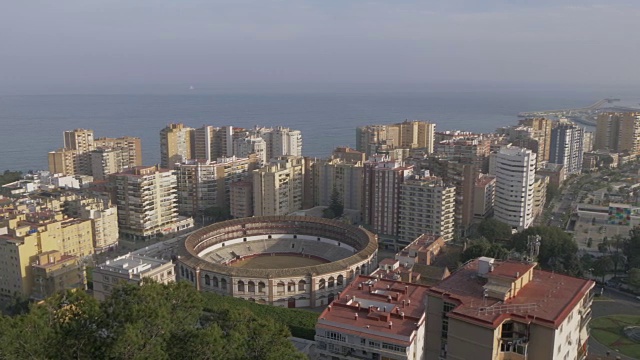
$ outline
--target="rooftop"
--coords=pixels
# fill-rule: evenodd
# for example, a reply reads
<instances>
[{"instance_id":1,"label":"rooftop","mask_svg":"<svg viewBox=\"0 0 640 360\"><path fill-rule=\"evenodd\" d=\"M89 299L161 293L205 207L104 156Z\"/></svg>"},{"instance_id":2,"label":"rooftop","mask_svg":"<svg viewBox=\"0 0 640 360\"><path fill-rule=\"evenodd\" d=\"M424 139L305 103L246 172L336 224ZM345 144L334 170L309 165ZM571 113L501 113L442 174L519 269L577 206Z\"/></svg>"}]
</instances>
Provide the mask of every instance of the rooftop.
<instances>
[{"instance_id":1,"label":"rooftop","mask_svg":"<svg viewBox=\"0 0 640 360\"><path fill-rule=\"evenodd\" d=\"M396 256L410 256L414 257L417 256L417 252L422 251L422 252L427 251L435 244L437 240L441 239L444 241L441 236L437 235L429 234L423 234L401 250Z\"/></svg>"},{"instance_id":2,"label":"rooftop","mask_svg":"<svg viewBox=\"0 0 640 360\"><path fill-rule=\"evenodd\" d=\"M353 334L367 338L387 341L408 346L415 338L417 328L425 322L425 302L428 286L376 278L369 276L360 275L323 311L317 323L317 327Z\"/></svg>"},{"instance_id":3,"label":"rooftop","mask_svg":"<svg viewBox=\"0 0 640 360\"><path fill-rule=\"evenodd\" d=\"M132 254L131 253L107 261L97 267L100 269L121 274L128 274L131 276L140 276L145 272L152 270L171 262L171 260L158 259L140 255Z\"/></svg>"},{"instance_id":4,"label":"rooftop","mask_svg":"<svg viewBox=\"0 0 640 360\"><path fill-rule=\"evenodd\" d=\"M594 286L593 281L558 274L551 272L533 269L536 264L513 262L494 263L493 270L489 270L485 277L478 275L480 260L475 259L429 290L429 295L442 298L446 301L459 305L449 313L450 317L476 323L487 327L496 328L505 318L519 318L523 321L532 322L556 328L561 324L568 314L578 303ZM521 277L532 270L532 276L529 282L520 289L514 297L501 301L489 296L485 297L487 285L492 279L503 280L515 280Z\"/></svg>"}]
</instances>

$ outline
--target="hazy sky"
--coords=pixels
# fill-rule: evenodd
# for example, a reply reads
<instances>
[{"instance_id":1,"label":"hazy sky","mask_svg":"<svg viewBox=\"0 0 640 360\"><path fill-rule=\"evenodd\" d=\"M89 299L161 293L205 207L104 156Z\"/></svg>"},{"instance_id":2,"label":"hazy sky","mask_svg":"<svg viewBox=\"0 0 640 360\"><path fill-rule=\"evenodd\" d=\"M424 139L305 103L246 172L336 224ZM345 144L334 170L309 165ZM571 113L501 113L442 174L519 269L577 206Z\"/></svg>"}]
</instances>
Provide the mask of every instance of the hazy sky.
<instances>
[{"instance_id":1,"label":"hazy sky","mask_svg":"<svg viewBox=\"0 0 640 360\"><path fill-rule=\"evenodd\" d=\"M185 0L23 0L19 1L1 0L0 5L0 92L45 92L57 89L97 89L112 86L168 84L177 86L246 83L429 83L465 82L601 84L610 85L640 84L640 37L638 33L640 0L499 0L379 1L319 0L315 1Z\"/></svg>"}]
</instances>

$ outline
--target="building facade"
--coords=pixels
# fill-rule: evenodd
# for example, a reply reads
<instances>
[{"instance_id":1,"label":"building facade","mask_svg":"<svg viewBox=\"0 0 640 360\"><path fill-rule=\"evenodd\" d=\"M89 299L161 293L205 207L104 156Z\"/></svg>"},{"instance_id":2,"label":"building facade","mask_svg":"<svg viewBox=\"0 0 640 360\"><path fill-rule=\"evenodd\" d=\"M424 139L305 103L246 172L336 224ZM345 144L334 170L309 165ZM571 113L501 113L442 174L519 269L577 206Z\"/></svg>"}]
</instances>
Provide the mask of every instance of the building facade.
<instances>
[{"instance_id":1,"label":"building facade","mask_svg":"<svg viewBox=\"0 0 640 360\"><path fill-rule=\"evenodd\" d=\"M568 175L580 173L582 168L584 145L584 128L575 125L571 123L561 123L552 129L550 154L549 163L562 164L565 172Z\"/></svg>"},{"instance_id":2,"label":"building facade","mask_svg":"<svg viewBox=\"0 0 640 360\"><path fill-rule=\"evenodd\" d=\"M254 208L253 212L254 216L286 215L302 209L303 202L304 176L305 171L304 160L302 157L289 156L283 156L270 161L269 165L253 171L252 175L253 183L253 202Z\"/></svg>"},{"instance_id":3,"label":"building facade","mask_svg":"<svg viewBox=\"0 0 640 360\"><path fill-rule=\"evenodd\" d=\"M181 123L170 124L160 131L160 145L161 159L160 168L173 169L176 163L180 163L193 158L193 142L192 140L194 129L188 127Z\"/></svg>"},{"instance_id":4,"label":"building facade","mask_svg":"<svg viewBox=\"0 0 640 360\"><path fill-rule=\"evenodd\" d=\"M426 359L489 359L498 360L509 359L522 360L545 359L586 359L587 347L594 281L538 270L535 263L499 262L489 258L479 258L467 264L437 285L430 288L427 293Z\"/></svg>"},{"instance_id":5,"label":"building facade","mask_svg":"<svg viewBox=\"0 0 640 360\"><path fill-rule=\"evenodd\" d=\"M174 228L178 220L177 187L177 177L169 170L152 166L150 167L136 167L120 173L110 175L110 185L112 189L114 201L117 205L119 230L121 235L136 239L144 240L155 237L161 233L175 232Z\"/></svg>"},{"instance_id":6,"label":"building facade","mask_svg":"<svg viewBox=\"0 0 640 360\"><path fill-rule=\"evenodd\" d=\"M494 175L496 178L496 188L494 208L494 217L498 220L516 229L521 230L528 228L533 222L534 218L534 199L536 163L536 155L532 150L516 147L508 146L502 148L495 155L495 162Z\"/></svg>"},{"instance_id":7,"label":"building facade","mask_svg":"<svg viewBox=\"0 0 640 360\"><path fill-rule=\"evenodd\" d=\"M127 254L107 261L94 268L93 273L93 293L95 298L100 301L104 300L111 294L113 287L121 283L126 283L138 285L142 285L144 279L147 278L162 284L167 284L171 282L175 282L176 277L175 272L175 266L171 260L158 259L140 255L132 254Z\"/></svg>"},{"instance_id":8,"label":"building facade","mask_svg":"<svg viewBox=\"0 0 640 360\"><path fill-rule=\"evenodd\" d=\"M398 241L398 245L407 245L425 233L441 236L445 241L453 241L454 231L455 186L445 185L441 178L428 176L419 176L413 175L404 181L400 186Z\"/></svg>"}]
</instances>

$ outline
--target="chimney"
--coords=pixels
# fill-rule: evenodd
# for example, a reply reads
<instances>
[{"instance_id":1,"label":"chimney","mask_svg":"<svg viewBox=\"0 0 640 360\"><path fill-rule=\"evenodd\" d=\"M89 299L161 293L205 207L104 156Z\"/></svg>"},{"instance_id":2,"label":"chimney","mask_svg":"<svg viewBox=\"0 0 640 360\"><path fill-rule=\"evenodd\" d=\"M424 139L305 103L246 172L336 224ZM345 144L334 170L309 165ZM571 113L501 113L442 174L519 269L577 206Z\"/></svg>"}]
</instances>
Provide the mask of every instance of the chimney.
<instances>
[{"instance_id":1,"label":"chimney","mask_svg":"<svg viewBox=\"0 0 640 360\"><path fill-rule=\"evenodd\" d=\"M516 272L515 277L518 278L520 277L520 273L518 272Z\"/></svg>"},{"instance_id":2,"label":"chimney","mask_svg":"<svg viewBox=\"0 0 640 360\"><path fill-rule=\"evenodd\" d=\"M389 295L387 296L387 300L390 304L392 299L391 295Z\"/></svg>"},{"instance_id":3,"label":"chimney","mask_svg":"<svg viewBox=\"0 0 640 360\"><path fill-rule=\"evenodd\" d=\"M386 312L386 307L387 306L383 307L383 312L387 313Z\"/></svg>"},{"instance_id":4,"label":"chimney","mask_svg":"<svg viewBox=\"0 0 640 360\"><path fill-rule=\"evenodd\" d=\"M405 316L404 312L401 312L400 315L403 320L404 320Z\"/></svg>"},{"instance_id":5,"label":"chimney","mask_svg":"<svg viewBox=\"0 0 640 360\"><path fill-rule=\"evenodd\" d=\"M402 306L404 309L406 302L403 298L402 302Z\"/></svg>"},{"instance_id":6,"label":"chimney","mask_svg":"<svg viewBox=\"0 0 640 360\"><path fill-rule=\"evenodd\" d=\"M408 285L405 285L405 292L403 293L407 294L408 292Z\"/></svg>"},{"instance_id":7,"label":"chimney","mask_svg":"<svg viewBox=\"0 0 640 360\"><path fill-rule=\"evenodd\" d=\"M361 282L358 286L358 289L361 290L362 288L362 284Z\"/></svg>"},{"instance_id":8,"label":"chimney","mask_svg":"<svg viewBox=\"0 0 640 360\"><path fill-rule=\"evenodd\" d=\"M393 325L391 321L389 321L388 326L389 329L392 329L392 325Z\"/></svg>"},{"instance_id":9,"label":"chimney","mask_svg":"<svg viewBox=\"0 0 640 360\"><path fill-rule=\"evenodd\" d=\"M411 301L409 298L407 301L407 306L410 306L411 302Z\"/></svg>"},{"instance_id":10,"label":"chimney","mask_svg":"<svg viewBox=\"0 0 640 360\"><path fill-rule=\"evenodd\" d=\"M330 312L332 307L330 304L327 308L328 310L328 312Z\"/></svg>"},{"instance_id":11,"label":"chimney","mask_svg":"<svg viewBox=\"0 0 640 360\"><path fill-rule=\"evenodd\" d=\"M356 320L357 322L358 318L358 313L355 313L354 316L354 320Z\"/></svg>"}]
</instances>

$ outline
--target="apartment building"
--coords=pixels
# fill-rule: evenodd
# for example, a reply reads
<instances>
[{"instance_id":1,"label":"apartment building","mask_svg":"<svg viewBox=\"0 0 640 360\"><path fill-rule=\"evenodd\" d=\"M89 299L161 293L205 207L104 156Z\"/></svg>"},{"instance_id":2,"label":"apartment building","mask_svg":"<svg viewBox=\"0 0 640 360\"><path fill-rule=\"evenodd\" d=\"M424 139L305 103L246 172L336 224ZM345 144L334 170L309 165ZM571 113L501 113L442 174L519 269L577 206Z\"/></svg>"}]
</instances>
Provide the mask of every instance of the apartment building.
<instances>
[{"instance_id":1,"label":"apartment building","mask_svg":"<svg viewBox=\"0 0 640 360\"><path fill-rule=\"evenodd\" d=\"M552 120L544 118L528 118L519 121L519 124L531 128L533 131L532 137L539 142L538 151L536 152L538 161L537 168L541 166L550 159L550 152L552 132L554 124Z\"/></svg>"},{"instance_id":2,"label":"apartment building","mask_svg":"<svg viewBox=\"0 0 640 360\"><path fill-rule=\"evenodd\" d=\"M584 144L584 128L578 126L572 123L559 123L552 131L549 162L556 164L562 164L566 175L579 174L582 168Z\"/></svg>"},{"instance_id":3,"label":"apartment building","mask_svg":"<svg viewBox=\"0 0 640 360\"><path fill-rule=\"evenodd\" d=\"M230 215L234 218L244 218L253 216L253 182L246 180L231 183L230 188Z\"/></svg>"},{"instance_id":4,"label":"apartment building","mask_svg":"<svg viewBox=\"0 0 640 360\"><path fill-rule=\"evenodd\" d=\"M345 209L361 210L363 202L363 193L364 167L362 162L350 162L340 158L333 158L323 161L318 161L312 165L313 178L314 206L329 206L334 189L338 192Z\"/></svg>"},{"instance_id":5,"label":"apartment building","mask_svg":"<svg viewBox=\"0 0 640 360\"><path fill-rule=\"evenodd\" d=\"M492 215L493 211L495 196L495 192L496 180L494 176L484 174L476 178L474 186L474 196L473 200L474 218L479 219L484 219Z\"/></svg>"},{"instance_id":6,"label":"apartment building","mask_svg":"<svg viewBox=\"0 0 640 360\"><path fill-rule=\"evenodd\" d=\"M434 144L435 124L426 121L408 120L400 123L384 125L373 125L361 126L356 128L356 150L364 153L368 156L372 156L382 150L386 151L394 149L423 149L428 155L434 151Z\"/></svg>"},{"instance_id":7,"label":"apartment building","mask_svg":"<svg viewBox=\"0 0 640 360\"><path fill-rule=\"evenodd\" d=\"M494 217L498 220L516 229L521 230L528 228L533 222L535 216L534 211L534 198L536 163L536 154L531 150L512 146L508 146L500 149L498 153L494 154L495 158L495 164L492 175L496 176L496 188L494 208Z\"/></svg>"},{"instance_id":8,"label":"apartment building","mask_svg":"<svg viewBox=\"0 0 640 360\"><path fill-rule=\"evenodd\" d=\"M303 201L305 165L304 158L297 156L283 156L275 159L272 159L268 166L252 171L253 185L253 202L254 208L253 212L254 216L285 215L302 209Z\"/></svg>"},{"instance_id":9,"label":"apartment building","mask_svg":"<svg viewBox=\"0 0 640 360\"><path fill-rule=\"evenodd\" d=\"M75 218L91 220L94 243L94 252L99 253L116 248L118 244L119 234L117 206L111 203L109 199L96 196L83 196L66 202L66 213Z\"/></svg>"},{"instance_id":10,"label":"apartment building","mask_svg":"<svg viewBox=\"0 0 640 360\"><path fill-rule=\"evenodd\" d=\"M178 211L184 215L201 215L206 208L217 207L229 210L230 204L230 187L233 182L244 181L258 165L256 154L251 154L246 158L239 158L235 157L221 158L214 162L210 162L206 160L191 160L175 165L175 172L177 179Z\"/></svg>"},{"instance_id":11,"label":"apartment building","mask_svg":"<svg viewBox=\"0 0 640 360\"><path fill-rule=\"evenodd\" d=\"M85 267L76 256L66 255L56 250L52 250L40 254L36 256L36 261L31 264L31 268L33 279L33 287L31 293L31 298L37 300L43 300L59 292L71 289L84 289L86 285Z\"/></svg>"},{"instance_id":12,"label":"apartment building","mask_svg":"<svg viewBox=\"0 0 640 360\"><path fill-rule=\"evenodd\" d=\"M111 294L113 287L121 283L126 283L138 285L142 285L145 278L164 284L175 282L175 271L173 262L170 260L159 259L130 253L107 261L94 268L93 273L93 293L95 298L100 301L104 300Z\"/></svg>"},{"instance_id":13,"label":"apartment building","mask_svg":"<svg viewBox=\"0 0 640 360\"><path fill-rule=\"evenodd\" d=\"M446 241L453 240L454 230L455 187L444 183L441 178L427 175L414 175L409 177L400 185L399 206L398 245L404 246L410 243L423 234L431 234L440 236Z\"/></svg>"},{"instance_id":14,"label":"apartment building","mask_svg":"<svg viewBox=\"0 0 640 360\"><path fill-rule=\"evenodd\" d=\"M156 165L149 167L135 167L120 173L110 175L109 180L112 191L113 201L117 206L119 231L121 235L135 239L144 240L156 237L159 233L168 233L176 231L178 220L177 187L177 179L171 170L158 168Z\"/></svg>"},{"instance_id":15,"label":"apartment building","mask_svg":"<svg viewBox=\"0 0 640 360\"><path fill-rule=\"evenodd\" d=\"M633 112L619 113L610 112L600 114L597 119L595 136L593 147L594 150L607 150L617 153L628 152L632 154L640 154L640 113L631 113Z\"/></svg>"},{"instance_id":16,"label":"apartment building","mask_svg":"<svg viewBox=\"0 0 640 360\"><path fill-rule=\"evenodd\" d=\"M161 159L160 168L173 169L176 163L180 163L193 158L194 151L192 138L194 134L194 129L186 126L181 123L174 123L167 126L160 131L160 145Z\"/></svg>"},{"instance_id":17,"label":"apartment building","mask_svg":"<svg viewBox=\"0 0 640 360\"><path fill-rule=\"evenodd\" d=\"M373 232L394 237L398 236L400 192L401 184L413 174L413 166L406 166L400 161L392 161L387 156L378 155L373 157L364 164L364 199L362 212L365 224L370 225Z\"/></svg>"},{"instance_id":18,"label":"apartment building","mask_svg":"<svg viewBox=\"0 0 640 360\"><path fill-rule=\"evenodd\" d=\"M358 359L369 360L394 359L419 360L424 359L425 323L425 298L428 288L422 285L375 278L370 276L359 275L347 287L321 314L316 325L316 352L319 359L342 360Z\"/></svg>"},{"instance_id":19,"label":"apartment building","mask_svg":"<svg viewBox=\"0 0 640 360\"><path fill-rule=\"evenodd\" d=\"M22 214L15 214L3 222L5 229L5 234L0 236L0 296L8 298L17 294L28 298L34 289L34 273L43 269L32 267L40 260L38 256L42 254L51 254L55 251L59 252L62 260L73 258L79 259L93 254L93 241L90 221L65 218L63 214L50 211ZM61 281L68 284L62 276L53 281Z\"/></svg>"},{"instance_id":20,"label":"apartment building","mask_svg":"<svg viewBox=\"0 0 640 360\"><path fill-rule=\"evenodd\" d=\"M586 359L594 282L590 280L576 278L536 269L536 263L500 262L490 258L479 258L467 264L427 291L426 359L492 359L496 360Z\"/></svg>"},{"instance_id":21,"label":"apartment building","mask_svg":"<svg viewBox=\"0 0 640 360\"><path fill-rule=\"evenodd\" d=\"M94 139L94 142L96 149L105 148L117 149L121 151L123 162L126 167L142 166L142 152L141 139L137 137L123 136L124 137L115 138L103 137Z\"/></svg>"},{"instance_id":22,"label":"apartment building","mask_svg":"<svg viewBox=\"0 0 640 360\"><path fill-rule=\"evenodd\" d=\"M233 150L234 155L240 158L248 158L251 154L255 154L257 158L259 168L266 165L269 159L267 157L267 145L266 141L262 138L258 136L252 135L247 135L247 136L238 138L233 140L234 152Z\"/></svg>"}]
</instances>

